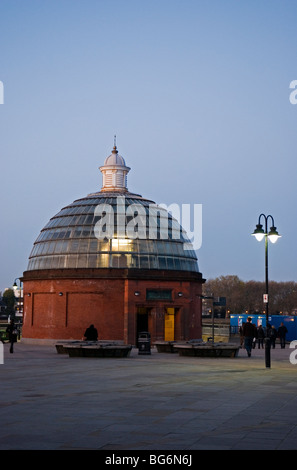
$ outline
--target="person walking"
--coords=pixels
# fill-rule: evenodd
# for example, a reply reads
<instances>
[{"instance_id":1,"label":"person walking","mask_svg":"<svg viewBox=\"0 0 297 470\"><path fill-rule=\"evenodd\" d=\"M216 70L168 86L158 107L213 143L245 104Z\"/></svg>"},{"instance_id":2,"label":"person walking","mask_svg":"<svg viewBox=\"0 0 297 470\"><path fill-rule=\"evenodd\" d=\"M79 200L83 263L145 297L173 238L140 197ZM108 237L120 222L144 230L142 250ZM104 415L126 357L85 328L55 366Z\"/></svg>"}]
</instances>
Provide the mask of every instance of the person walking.
<instances>
[{"instance_id":1,"label":"person walking","mask_svg":"<svg viewBox=\"0 0 297 470\"><path fill-rule=\"evenodd\" d=\"M280 342L281 348L285 348L286 340L286 335L288 331L286 327L282 321L279 328L277 332L278 334L279 339L280 337Z\"/></svg>"},{"instance_id":2,"label":"person walking","mask_svg":"<svg viewBox=\"0 0 297 470\"><path fill-rule=\"evenodd\" d=\"M92 323L86 330L84 334L84 338L88 341L97 341L98 339L98 334L97 330Z\"/></svg>"},{"instance_id":3,"label":"person walking","mask_svg":"<svg viewBox=\"0 0 297 470\"><path fill-rule=\"evenodd\" d=\"M274 325L272 325L269 333L271 343L271 347L274 349L275 348L275 344L277 336L277 331Z\"/></svg>"},{"instance_id":4,"label":"person walking","mask_svg":"<svg viewBox=\"0 0 297 470\"><path fill-rule=\"evenodd\" d=\"M260 349L260 347L264 348L264 343L265 333L261 324L260 324L257 330L258 332L258 349Z\"/></svg>"},{"instance_id":5,"label":"person walking","mask_svg":"<svg viewBox=\"0 0 297 470\"><path fill-rule=\"evenodd\" d=\"M10 323L6 329L7 334L8 333L10 345L10 353L13 353L14 351L14 343L17 342L18 331L13 319L12 319Z\"/></svg>"},{"instance_id":6,"label":"person walking","mask_svg":"<svg viewBox=\"0 0 297 470\"><path fill-rule=\"evenodd\" d=\"M251 317L248 317L246 322L243 328L244 344L244 346L247 352L248 357L251 357L251 353L253 341L254 337L256 337L257 331L256 327L251 321Z\"/></svg>"}]
</instances>

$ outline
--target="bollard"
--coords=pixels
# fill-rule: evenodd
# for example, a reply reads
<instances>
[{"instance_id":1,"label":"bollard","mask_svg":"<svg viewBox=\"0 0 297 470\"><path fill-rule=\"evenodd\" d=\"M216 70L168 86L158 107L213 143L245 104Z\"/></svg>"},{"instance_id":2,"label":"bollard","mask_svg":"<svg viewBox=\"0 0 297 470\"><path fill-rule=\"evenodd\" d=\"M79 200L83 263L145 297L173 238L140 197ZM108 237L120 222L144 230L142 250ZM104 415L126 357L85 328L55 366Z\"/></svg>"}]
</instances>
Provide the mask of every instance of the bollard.
<instances>
[{"instance_id":1,"label":"bollard","mask_svg":"<svg viewBox=\"0 0 297 470\"><path fill-rule=\"evenodd\" d=\"M266 368L270 368L271 366L271 345L270 338L266 337L265 340L265 362Z\"/></svg>"}]
</instances>

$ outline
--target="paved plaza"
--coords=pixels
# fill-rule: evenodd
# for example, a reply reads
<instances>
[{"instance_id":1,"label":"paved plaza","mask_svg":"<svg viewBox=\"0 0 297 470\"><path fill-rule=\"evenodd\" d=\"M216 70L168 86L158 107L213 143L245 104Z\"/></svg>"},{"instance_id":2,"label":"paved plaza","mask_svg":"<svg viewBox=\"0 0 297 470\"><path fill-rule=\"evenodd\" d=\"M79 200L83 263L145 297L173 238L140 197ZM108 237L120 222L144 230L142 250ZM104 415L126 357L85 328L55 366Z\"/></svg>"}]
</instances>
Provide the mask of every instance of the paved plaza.
<instances>
[{"instance_id":1,"label":"paved plaza","mask_svg":"<svg viewBox=\"0 0 297 470\"><path fill-rule=\"evenodd\" d=\"M133 349L129 358L72 358L64 354L57 354L55 346L27 344L20 342L15 345L15 354L9 354L9 344L4 344L4 364L0 365L1 383L0 405L1 409L0 449L49 450L95 449L102 450L196 450L297 449L297 365L291 364L289 359L292 349L280 349L279 345L271 351L271 369L265 367L264 350L253 349L252 357L248 358L244 349L235 359L182 357L177 354L158 353L153 347L151 355L143 356L138 354L138 349Z\"/></svg>"}]
</instances>

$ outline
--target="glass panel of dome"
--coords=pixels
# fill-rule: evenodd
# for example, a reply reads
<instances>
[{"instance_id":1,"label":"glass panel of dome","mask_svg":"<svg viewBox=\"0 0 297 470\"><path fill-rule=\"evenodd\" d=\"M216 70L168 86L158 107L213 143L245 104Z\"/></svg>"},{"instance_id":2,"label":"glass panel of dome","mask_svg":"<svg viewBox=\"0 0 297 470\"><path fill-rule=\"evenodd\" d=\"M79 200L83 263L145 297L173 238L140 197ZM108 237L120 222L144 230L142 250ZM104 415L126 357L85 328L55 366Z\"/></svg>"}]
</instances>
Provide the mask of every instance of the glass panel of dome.
<instances>
[{"instance_id":1,"label":"glass panel of dome","mask_svg":"<svg viewBox=\"0 0 297 470\"><path fill-rule=\"evenodd\" d=\"M150 269L158 269L159 266L158 263L157 257L153 255L150 255L149 257Z\"/></svg>"},{"instance_id":2,"label":"glass panel of dome","mask_svg":"<svg viewBox=\"0 0 297 470\"><path fill-rule=\"evenodd\" d=\"M140 239L138 242L138 249L139 253L146 253L148 252L147 241L147 240Z\"/></svg>"},{"instance_id":3,"label":"glass panel of dome","mask_svg":"<svg viewBox=\"0 0 297 470\"><path fill-rule=\"evenodd\" d=\"M89 240L87 239L82 239L80 240L79 251L81 253L85 253L89 252Z\"/></svg>"},{"instance_id":4,"label":"glass panel of dome","mask_svg":"<svg viewBox=\"0 0 297 470\"><path fill-rule=\"evenodd\" d=\"M41 255L45 253L45 245L44 243L40 243L35 246L37 247L36 254L37 256Z\"/></svg>"},{"instance_id":5,"label":"glass panel of dome","mask_svg":"<svg viewBox=\"0 0 297 470\"><path fill-rule=\"evenodd\" d=\"M82 237L85 238L90 237L92 228L91 226L85 226L84 228L83 226Z\"/></svg>"},{"instance_id":6,"label":"glass panel of dome","mask_svg":"<svg viewBox=\"0 0 297 470\"><path fill-rule=\"evenodd\" d=\"M40 265L41 269L45 269L49 268L49 266L48 259L46 257L42 257L40 260Z\"/></svg>"},{"instance_id":7,"label":"glass panel of dome","mask_svg":"<svg viewBox=\"0 0 297 470\"><path fill-rule=\"evenodd\" d=\"M37 258L33 260L32 263L34 267L31 269L39 269L40 265L40 262L38 258Z\"/></svg>"},{"instance_id":8,"label":"glass panel of dome","mask_svg":"<svg viewBox=\"0 0 297 470\"><path fill-rule=\"evenodd\" d=\"M159 256L158 261L159 259L159 269L167 269L167 267L166 258L164 257Z\"/></svg>"},{"instance_id":9,"label":"glass panel of dome","mask_svg":"<svg viewBox=\"0 0 297 470\"><path fill-rule=\"evenodd\" d=\"M76 222L75 220L76 225L84 225L85 223L85 221L87 217L86 215L80 215L76 217Z\"/></svg>"},{"instance_id":10,"label":"glass panel of dome","mask_svg":"<svg viewBox=\"0 0 297 470\"><path fill-rule=\"evenodd\" d=\"M51 228L53 225L55 221L55 219L51 219L46 225L44 228L45 229Z\"/></svg>"},{"instance_id":11,"label":"glass panel of dome","mask_svg":"<svg viewBox=\"0 0 297 470\"><path fill-rule=\"evenodd\" d=\"M29 264L28 269L30 269L34 270L39 268L39 263L38 258L34 258L36 259L30 260Z\"/></svg>"},{"instance_id":12,"label":"glass panel of dome","mask_svg":"<svg viewBox=\"0 0 297 470\"><path fill-rule=\"evenodd\" d=\"M67 269L68 267L68 255L57 256L58 262L58 268L61 269Z\"/></svg>"},{"instance_id":13,"label":"glass panel of dome","mask_svg":"<svg viewBox=\"0 0 297 470\"><path fill-rule=\"evenodd\" d=\"M92 214L88 215L87 214L84 225L93 225L94 221L94 215Z\"/></svg>"},{"instance_id":14,"label":"glass panel of dome","mask_svg":"<svg viewBox=\"0 0 297 470\"><path fill-rule=\"evenodd\" d=\"M31 254L30 252L30 257L35 256L38 251L38 246L39 245L35 244L32 249Z\"/></svg>"},{"instance_id":15,"label":"glass panel of dome","mask_svg":"<svg viewBox=\"0 0 297 470\"><path fill-rule=\"evenodd\" d=\"M41 251L42 255L46 255L48 252L51 246L52 245L48 242L44 242L43 244L42 242L42 249Z\"/></svg>"},{"instance_id":16,"label":"glass panel of dome","mask_svg":"<svg viewBox=\"0 0 297 470\"><path fill-rule=\"evenodd\" d=\"M140 264L140 268L147 269L149 269L150 265L149 267L149 257L147 256L140 256L139 258Z\"/></svg>"},{"instance_id":17,"label":"glass panel of dome","mask_svg":"<svg viewBox=\"0 0 297 470\"><path fill-rule=\"evenodd\" d=\"M35 260L29 260L28 267L27 269L30 270L34 270L35 268Z\"/></svg>"},{"instance_id":18,"label":"glass panel of dome","mask_svg":"<svg viewBox=\"0 0 297 470\"><path fill-rule=\"evenodd\" d=\"M84 254L86 255L80 254L77 261L77 268L85 268L88 264L88 255Z\"/></svg>"},{"instance_id":19,"label":"glass panel of dome","mask_svg":"<svg viewBox=\"0 0 297 470\"><path fill-rule=\"evenodd\" d=\"M88 267L91 268L96 268L97 266L97 256L95 255L89 255L88 262Z\"/></svg>"},{"instance_id":20,"label":"glass panel of dome","mask_svg":"<svg viewBox=\"0 0 297 470\"><path fill-rule=\"evenodd\" d=\"M169 257L167 257L167 268L171 270L171 269L175 269L174 261L173 258Z\"/></svg>"},{"instance_id":21,"label":"glass panel of dome","mask_svg":"<svg viewBox=\"0 0 297 470\"><path fill-rule=\"evenodd\" d=\"M69 242L61 241L57 241L56 244L55 249L55 253L62 253L66 251L67 251L68 243Z\"/></svg>"},{"instance_id":22,"label":"glass panel of dome","mask_svg":"<svg viewBox=\"0 0 297 470\"><path fill-rule=\"evenodd\" d=\"M111 267L115 268L119 268L119 264L120 256L122 255L117 254L113 254L111 257Z\"/></svg>"},{"instance_id":23,"label":"glass panel of dome","mask_svg":"<svg viewBox=\"0 0 297 470\"><path fill-rule=\"evenodd\" d=\"M179 270L181 269L180 264L180 259L178 258L174 258L174 269Z\"/></svg>"},{"instance_id":24,"label":"glass panel of dome","mask_svg":"<svg viewBox=\"0 0 297 470\"><path fill-rule=\"evenodd\" d=\"M110 251L110 242L109 240L103 241L102 242L101 240L96 242L97 244L97 251ZM92 242L93 244L93 239Z\"/></svg>"},{"instance_id":25,"label":"glass panel of dome","mask_svg":"<svg viewBox=\"0 0 297 470\"><path fill-rule=\"evenodd\" d=\"M72 218L67 217L63 218L63 217L59 218L56 218L52 219L48 226L45 228L53 228L53 227L69 225L69 220Z\"/></svg>"},{"instance_id":26,"label":"glass panel of dome","mask_svg":"<svg viewBox=\"0 0 297 470\"><path fill-rule=\"evenodd\" d=\"M82 233L83 227L81 226L79 226L75 228L73 235L75 237L80 237Z\"/></svg>"},{"instance_id":27,"label":"glass panel of dome","mask_svg":"<svg viewBox=\"0 0 297 470\"><path fill-rule=\"evenodd\" d=\"M41 232L37 238L35 242L36 243L40 241L41 241L45 234L43 233L45 232Z\"/></svg>"},{"instance_id":28,"label":"glass panel of dome","mask_svg":"<svg viewBox=\"0 0 297 470\"><path fill-rule=\"evenodd\" d=\"M73 255L68 255L67 264L67 268L76 268L77 266L77 257L78 259L77 255L71 254Z\"/></svg>"},{"instance_id":29,"label":"glass panel of dome","mask_svg":"<svg viewBox=\"0 0 297 470\"><path fill-rule=\"evenodd\" d=\"M173 254L172 247L172 243L170 242L164 242L163 245L164 249L164 253L169 254L169 255Z\"/></svg>"},{"instance_id":30,"label":"glass panel of dome","mask_svg":"<svg viewBox=\"0 0 297 470\"><path fill-rule=\"evenodd\" d=\"M79 241L74 239L75 240L70 240L69 245L69 252L72 253L76 253L78 250L79 245Z\"/></svg>"},{"instance_id":31,"label":"glass panel of dome","mask_svg":"<svg viewBox=\"0 0 297 470\"><path fill-rule=\"evenodd\" d=\"M183 259L181 257L180 259L180 270L185 270L185 263Z\"/></svg>"},{"instance_id":32,"label":"glass panel of dome","mask_svg":"<svg viewBox=\"0 0 297 470\"><path fill-rule=\"evenodd\" d=\"M49 229L44 232L44 236L42 237L42 241L44 241L54 239L54 235L58 229Z\"/></svg>"},{"instance_id":33,"label":"glass panel of dome","mask_svg":"<svg viewBox=\"0 0 297 470\"><path fill-rule=\"evenodd\" d=\"M52 238L55 232L56 231L48 230L43 230L40 234L36 241L37 242Z\"/></svg>"},{"instance_id":34,"label":"glass panel of dome","mask_svg":"<svg viewBox=\"0 0 297 470\"><path fill-rule=\"evenodd\" d=\"M49 264L49 260L48 258L44 256L40 261L40 265L41 269L45 269L50 267Z\"/></svg>"},{"instance_id":35,"label":"glass panel of dome","mask_svg":"<svg viewBox=\"0 0 297 470\"><path fill-rule=\"evenodd\" d=\"M63 210L66 211L62 213L65 215L72 215L76 213L77 209L78 208L74 207L70 206L72 207L68 207Z\"/></svg>"},{"instance_id":36,"label":"glass panel of dome","mask_svg":"<svg viewBox=\"0 0 297 470\"><path fill-rule=\"evenodd\" d=\"M97 257L97 267L109 267L109 254L99 254Z\"/></svg>"},{"instance_id":37,"label":"glass panel of dome","mask_svg":"<svg viewBox=\"0 0 297 470\"><path fill-rule=\"evenodd\" d=\"M147 242L147 252L150 253L156 253L157 248L156 247L156 242L153 240L148 239Z\"/></svg>"},{"instance_id":38,"label":"glass panel of dome","mask_svg":"<svg viewBox=\"0 0 297 470\"><path fill-rule=\"evenodd\" d=\"M62 229L56 229L53 231L51 230L47 237L46 236L45 240L54 240L58 238Z\"/></svg>"},{"instance_id":39,"label":"glass panel of dome","mask_svg":"<svg viewBox=\"0 0 297 470\"><path fill-rule=\"evenodd\" d=\"M58 269L64 268L64 256L55 256L55 267Z\"/></svg>"},{"instance_id":40,"label":"glass panel of dome","mask_svg":"<svg viewBox=\"0 0 297 470\"><path fill-rule=\"evenodd\" d=\"M95 209L93 205L89 205L91 206L85 206L84 209L84 213L86 214L90 214L92 216L94 213L94 209Z\"/></svg>"},{"instance_id":41,"label":"glass panel of dome","mask_svg":"<svg viewBox=\"0 0 297 470\"><path fill-rule=\"evenodd\" d=\"M171 237L171 239L176 240L180 240L181 238L181 234L180 229L177 229L173 228L170 233Z\"/></svg>"},{"instance_id":42,"label":"glass panel of dome","mask_svg":"<svg viewBox=\"0 0 297 470\"><path fill-rule=\"evenodd\" d=\"M128 267L130 263L131 255L129 255L121 254L119 257L119 268L124 268Z\"/></svg>"},{"instance_id":43,"label":"glass panel of dome","mask_svg":"<svg viewBox=\"0 0 297 470\"><path fill-rule=\"evenodd\" d=\"M94 253L98 251L100 251L100 248L99 250L98 245L101 243L96 239L91 239L90 242L90 253Z\"/></svg>"},{"instance_id":44,"label":"glass panel of dome","mask_svg":"<svg viewBox=\"0 0 297 470\"><path fill-rule=\"evenodd\" d=\"M63 234L63 229L57 229L53 232L52 232L50 237L48 237L48 241L49 240L51 239L54 240L58 238L59 238L61 231Z\"/></svg>"},{"instance_id":45,"label":"glass panel of dome","mask_svg":"<svg viewBox=\"0 0 297 470\"><path fill-rule=\"evenodd\" d=\"M59 234L59 239L62 239L69 238L71 234L71 230L68 229L64 230L66 229L61 229L61 230Z\"/></svg>"},{"instance_id":46,"label":"glass panel of dome","mask_svg":"<svg viewBox=\"0 0 297 470\"><path fill-rule=\"evenodd\" d=\"M49 242L47 243L46 244L46 249L47 249L46 253L49 254L53 254L55 251L55 242Z\"/></svg>"},{"instance_id":47,"label":"glass panel of dome","mask_svg":"<svg viewBox=\"0 0 297 470\"><path fill-rule=\"evenodd\" d=\"M139 268L139 259L138 255L134 254L132 254L131 261L131 268Z\"/></svg>"},{"instance_id":48,"label":"glass panel of dome","mask_svg":"<svg viewBox=\"0 0 297 470\"><path fill-rule=\"evenodd\" d=\"M111 247L112 251L130 251L132 241L129 239L112 239L111 242Z\"/></svg>"}]
</instances>

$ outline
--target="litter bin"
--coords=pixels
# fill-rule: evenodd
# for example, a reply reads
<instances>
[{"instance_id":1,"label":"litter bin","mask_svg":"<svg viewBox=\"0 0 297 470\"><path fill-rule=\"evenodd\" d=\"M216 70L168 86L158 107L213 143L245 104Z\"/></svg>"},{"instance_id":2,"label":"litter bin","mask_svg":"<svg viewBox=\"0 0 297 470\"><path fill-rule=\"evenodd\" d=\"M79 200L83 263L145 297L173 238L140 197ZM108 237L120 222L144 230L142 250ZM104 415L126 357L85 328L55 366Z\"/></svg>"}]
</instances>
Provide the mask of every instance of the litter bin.
<instances>
[{"instance_id":1,"label":"litter bin","mask_svg":"<svg viewBox=\"0 0 297 470\"><path fill-rule=\"evenodd\" d=\"M150 355L151 353L151 344L150 333L148 332L140 332L138 336L138 347L139 351L138 354L143 355Z\"/></svg>"}]
</instances>

